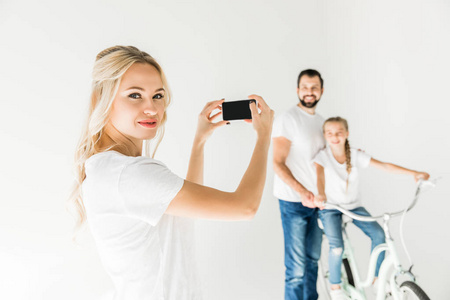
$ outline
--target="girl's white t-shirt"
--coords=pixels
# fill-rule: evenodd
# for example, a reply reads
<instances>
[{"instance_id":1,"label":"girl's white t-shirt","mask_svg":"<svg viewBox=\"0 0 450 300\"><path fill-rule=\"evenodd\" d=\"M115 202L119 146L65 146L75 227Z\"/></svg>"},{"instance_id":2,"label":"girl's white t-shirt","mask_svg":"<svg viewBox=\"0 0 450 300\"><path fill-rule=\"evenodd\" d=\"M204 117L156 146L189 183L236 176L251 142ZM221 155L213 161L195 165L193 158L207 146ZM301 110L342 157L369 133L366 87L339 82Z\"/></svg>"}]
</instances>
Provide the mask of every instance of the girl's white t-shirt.
<instances>
[{"instance_id":1,"label":"girl's white t-shirt","mask_svg":"<svg viewBox=\"0 0 450 300\"><path fill-rule=\"evenodd\" d=\"M147 157L132 157L123 155L115 151L108 151L91 156L85 163L86 177L82 185L82 195L87 214L87 220L96 243L101 260L116 288L114 300L141 300L155 299L160 300L201 299L194 259L193 242L193 220L164 214L169 204L183 186L184 180L173 173L161 162Z\"/></svg>"},{"instance_id":2,"label":"girl's white t-shirt","mask_svg":"<svg viewBox=\"0 0 450 300\"><path fill-rule=\"evenodd\" d=\"M371 160L371 156L362 151L352 148L351 149L351 161L352 167L350 175L347 171L347 163L341 164L335 159L329 146L319 152L312 161L322 166L323 166L325 175L325 193L327 198L327 202L338 205L346 209L353 209L361 206L361 203L359 191L359 169L368 167ZM348 190L347 187L347 177L348 179Z\"/></svg>"}]
</instances>

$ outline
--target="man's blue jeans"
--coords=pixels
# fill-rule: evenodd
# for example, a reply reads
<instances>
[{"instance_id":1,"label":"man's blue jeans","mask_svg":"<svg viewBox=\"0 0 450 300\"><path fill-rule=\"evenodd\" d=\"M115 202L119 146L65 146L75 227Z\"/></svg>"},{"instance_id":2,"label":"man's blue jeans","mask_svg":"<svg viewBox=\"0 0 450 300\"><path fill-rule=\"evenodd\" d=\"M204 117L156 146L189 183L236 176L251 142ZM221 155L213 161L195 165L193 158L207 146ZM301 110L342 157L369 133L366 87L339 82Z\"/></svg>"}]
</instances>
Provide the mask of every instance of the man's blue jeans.
<instances>
[{"instance_id":1,"label":"man's blue jeans","mask_svg":"<svg viewBox=\"0 0 450 300\"><path fill-rule=\"evenodd\" d=\"M280 209L284 234L285 250L285 300L314 300L318 299L317 286L318 261L320 257L322 237L322 232L317 223L318 214L318 210L305 207L301 203L286 201L279 199Z\"/></svg>"},{"instance_id":2,"label":"man's blue jeans","mask_svg":"<svg viewBox=\"0 0 450 300\"><path fill-rule=\"evenodd\" d=\"M329 267L330 277L329 279L331 284L341 284L341 271L342 257L344 246L342 232L342 214L340 211L333 209L325 209L318 212L321 220L330 246L329 257ZM378 245L385 242L385 237L384 232L380 225L376 222L364 222L353 219L353 223L362 230L365 234L371 238L372 242L371 251ZM371 216L364 207L359 207L349 211L353 212L356 214L366 216ZM378 276L379 269L386 253L382 252L378 258L376 268L375 276Z\"/></svg>"}]
</instances>

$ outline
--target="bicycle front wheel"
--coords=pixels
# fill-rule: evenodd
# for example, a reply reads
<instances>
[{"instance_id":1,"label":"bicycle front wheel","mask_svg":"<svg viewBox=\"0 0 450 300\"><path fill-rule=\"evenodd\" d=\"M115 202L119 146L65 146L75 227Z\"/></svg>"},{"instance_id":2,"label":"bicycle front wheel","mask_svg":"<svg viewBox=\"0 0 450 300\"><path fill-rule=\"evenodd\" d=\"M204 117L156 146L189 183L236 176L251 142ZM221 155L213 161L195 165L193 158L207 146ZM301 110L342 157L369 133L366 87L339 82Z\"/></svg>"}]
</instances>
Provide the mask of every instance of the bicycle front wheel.
<instances>
[{"instance_id":1,"label":"bicycle front wheel","mask_svg":"<svg viewBox=\"0 0 450 300\"><path fill-rule=\"evenodd\" d=\"M430 300L430 299L420 286L415 283L415 282L410 281L406 281L401 284L400 289L402 293L402 299L405 300Z\"/></svg>"}]
</instances>

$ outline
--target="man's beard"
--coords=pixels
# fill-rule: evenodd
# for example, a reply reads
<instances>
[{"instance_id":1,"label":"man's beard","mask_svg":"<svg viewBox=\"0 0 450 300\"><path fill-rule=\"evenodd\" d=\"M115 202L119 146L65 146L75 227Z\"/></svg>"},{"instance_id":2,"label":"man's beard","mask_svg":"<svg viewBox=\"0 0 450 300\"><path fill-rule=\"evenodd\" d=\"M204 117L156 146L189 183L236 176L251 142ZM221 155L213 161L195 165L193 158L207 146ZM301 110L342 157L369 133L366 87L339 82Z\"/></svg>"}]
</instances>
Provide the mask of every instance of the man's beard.
<instances>
[{"instance_id":1,"label":"man's beard","mask_svg":"<svg viewBox=\"0 0 450 300\"><path fill-rule=\"evenodd\" d=\"M299 96L299 100L302 105L307 108L311 108L315 107L320 100L320 98L318 99L313 102L307 103L302 99Z\"/></svg>"}]
</instances>

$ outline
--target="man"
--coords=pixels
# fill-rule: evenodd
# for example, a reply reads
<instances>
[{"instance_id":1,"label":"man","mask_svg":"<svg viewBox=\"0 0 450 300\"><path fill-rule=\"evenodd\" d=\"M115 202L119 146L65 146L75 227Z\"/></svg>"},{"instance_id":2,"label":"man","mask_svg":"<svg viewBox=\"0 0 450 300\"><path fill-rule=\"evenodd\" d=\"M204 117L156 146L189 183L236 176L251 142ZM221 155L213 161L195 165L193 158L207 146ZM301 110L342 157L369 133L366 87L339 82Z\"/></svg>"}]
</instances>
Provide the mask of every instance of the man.
<instances>
[{"instance_id":1,"label":"man","mask_svg":"<svg viewBox=\"0 0 450 300\"><path fill-rule=\"evenodd\" d=\"M279 200L285 244L285 300L309 300L318 298L316 285L317 281L318 261L320 257L322 237L322 233L317 223L318 210L314 204L314 195L317 194L316 173L312 160L316 153L325 146L322 129L324 119L314 111L323 93L323 80L319 72L315 70L309 69L301 72L298 77L297 86L297 94L299 98L299 103L277 118L274 123L272 136L273 140L274 168L275 173L274 184L274 194Z\"/></svg>"}]
</instances>

